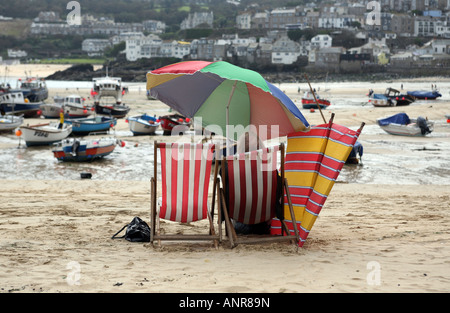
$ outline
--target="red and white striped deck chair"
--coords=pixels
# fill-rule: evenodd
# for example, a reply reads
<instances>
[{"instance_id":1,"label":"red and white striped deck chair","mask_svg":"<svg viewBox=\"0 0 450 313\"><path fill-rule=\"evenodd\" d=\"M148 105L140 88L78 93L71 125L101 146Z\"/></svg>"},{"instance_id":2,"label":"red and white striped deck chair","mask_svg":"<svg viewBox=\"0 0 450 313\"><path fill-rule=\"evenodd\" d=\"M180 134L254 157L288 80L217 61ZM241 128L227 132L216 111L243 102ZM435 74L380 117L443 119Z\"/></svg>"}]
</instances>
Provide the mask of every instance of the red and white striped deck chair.
<instances>
[{"instance_id":1,"label":"red and white striped deck chair","mask_svg":"<svg viewBox=\"0 0 450 313\"><path fill-rule=\"evenodd\" d=\"M285 215L287 227L298 229L300 236L299 247L303 246L338 176L352 148L360 134L365 123L356 131L334 123L333 124L333 114L329 123L313 126L309 132L298 132L289 134L285 169L289 184L286 190L289 190L296 218L296 222L291 221L289 216L288 204L285 200ZM280 233L281 224L275 218L271 226L271 233L276 234Z\"/></svg>"},{"instance_id":2,"label":"red and white striped deck chair","mask_svg":"<svg viewBox=\"0 0 450 313\"><path fill-rule=\"evenodd\" d=\"M151 229L151 240L152 244L155 240L210 240L217 245L218 236L215 232L213 224L213 216L215 196L215 188L214 186L211 206L208 199L214 150L215 146L211 144L169 143L159 143L155 141L154 146L154 175L151 181L152 188ZM157 220L163 219L181 223L188 223L208 219L210 225L208 234L160 234L156 232ZM162 196L157 203L157 184L158 150L160 158ZM216 164L214 170L214 182L217 175L218 165Z\"/></svg>"},{"instance_id":3,"label":"red and white striped deck chair","mask_svg":"<svg viewBox=\"0 0 450 313\"><path fill-rule=\"evenodd\" d=\"M255 243L263 241L288 240L293 240L297 243L299 239L297 230L294 235L288 234L285 236L258 235L248 236L238 236L232 226L231 220L246 224L256 224L272 220L276 213L277 191L278 184L282 183L281 190L285 190L286 182L284 176L284 143L276 146L230 156L224 157L222 161L221 176L223 185L220 189L219 211L223 210L223 217L226 222L226 228L232 248L239 243ZM281 154L281 179L278 180L277 166L278 154ZM295 221L295 216L292 209L291 214ZM287 226L285 229L288 232Z\"/></svg>"}]
</instances>

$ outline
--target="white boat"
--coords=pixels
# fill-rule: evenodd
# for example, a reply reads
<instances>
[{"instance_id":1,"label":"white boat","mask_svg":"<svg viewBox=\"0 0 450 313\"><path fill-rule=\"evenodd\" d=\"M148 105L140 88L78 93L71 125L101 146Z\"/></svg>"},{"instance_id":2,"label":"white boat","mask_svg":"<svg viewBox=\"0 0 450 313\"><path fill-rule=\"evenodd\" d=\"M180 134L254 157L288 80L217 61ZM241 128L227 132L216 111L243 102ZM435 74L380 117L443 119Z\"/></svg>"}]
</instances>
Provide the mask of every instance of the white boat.
<instances>
[{"instance_id":1,"label":"white boat","mask_svg":"<svg viewBox=\"0 0 450 313\"><path fill-rule=\"evenodd\" d=\"M374 94L372 93L369 97L369 101L367 101L373 105L373 106L378 107L386 107L395 106L397 105L397 101L396 100L386 96L387 95L381 94Z\"/></svg>"},{"instance_id":2,"label":"white boat","mask_svg":"<svg viewBox=\"0 0 450 313\"><path fill-rule=\"evenodd\" d=\"M92 106L87 105L84 103L84 99L78 95L69 95L64 98L64 102L63 106L64 112L65 115L71 118L80 117L86 117L92 114L94 110Z\"/></svg>"},{"instance_id":3,"label":"white boat","mask_svg":"<svg viewBox=\"0 0 450 313\"><path fill-rule=\"evenodd\" d=\"M54 98L54 102L52 103L44 103L40 105L41 115L45 117L46 118L59 118L60 116L60 112L62 112L63 108L64 101L64 97L56 96Z\"/></svg>"},{"instance_id":4,"label":"white boat","mask_svg":"<svg viewBox=\"0 0 450 313\"><path fill-rule=\"evenodd\" d=\"M377 119L377 124L386 132L393 135L410 136L424 136L430 133L434 130L434 122L428 120L420 116L416 119L412 119L405 113L399 113L392 116L385 118Z\"/></svg>"},{"instance_id":5,"label":"white boat","mask_svg":"<svg viewBox=\"0 0 450 313\"><path fill-rule=\"evenodd\" d=\"M69 136L72 131L72 125L64 123L62 125L58 122L49 123L34 125L21 126L20 130L25 141L28 146L49 145L62 140Z\"/></svg>"},{"instance_id":6,"label":"white boat","mask_svg":"<svg viewBox=\"0 0 450 313\"><path fill-rule=\"evenodd\" d=\"M99 104L102 97L114 97L118 105L122 102L122 95L123 91L122 86L122 82L121 78L117 77L109 77L107 73L106 76L98 78L93 78L93 89L92 94L94 98L94 104Z\"/></svg>"},{"instance_id":7,"label":"white boat","mask_svg":"<svg viewBox=\"0 0 450 313\"><path fill-rule=\"evenodd\" d=\"M0 118L0 131L9 131L14 129L18 127L23 123L24 119L23 115L19 116L11 115L1 115Z\"/></svg>"},{"instance_id":8,"label":"white boat","mask_svg":"<svg viewBox=\"0 0 450 313\"><path fill-rule=\"evenodd\" d=\"M161 125L160 121L154 117L144 114L142 115L138 115L130 117L127 120L129 124L130 131L135 135L150 135L155 134L156 129Z\"/></svg>"}]
</instances>

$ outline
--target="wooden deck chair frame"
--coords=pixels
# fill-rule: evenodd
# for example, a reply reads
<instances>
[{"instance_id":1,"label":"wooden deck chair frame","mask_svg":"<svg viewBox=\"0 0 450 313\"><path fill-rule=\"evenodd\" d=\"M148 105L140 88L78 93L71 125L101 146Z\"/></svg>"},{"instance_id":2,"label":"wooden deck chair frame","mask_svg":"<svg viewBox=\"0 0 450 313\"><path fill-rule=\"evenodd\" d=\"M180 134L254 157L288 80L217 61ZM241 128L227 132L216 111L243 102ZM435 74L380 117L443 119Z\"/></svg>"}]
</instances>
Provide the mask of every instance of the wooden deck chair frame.
<instances>
[{"instance_id":1,"label":"wooden deck chair frame","mask_svg":"<svg viewBox=\"0 0 450 313\"><path fill-rule=\"evenodd\" d=\"M297 227L294 227L294 234L290 233L284 219L281 219L282 227L282 235L237 235L230 218L225 198L225 192L224 187L227 183L225 180L225 162L227 162L226 157L223 157L221 167L221 186L217 185L219 202L218 200L218 212L223 211L223 218L225 221L225 228L228 239L232 248L236 247L239 244L251 244L269 242L286 241L292 241L297 247L299 240L299 235ZM292 220L292 221L296 226L296 221L286 178L285 179L284 170L285 147L283 143L278 146L281 156L281 167L280 171L282 188L283 193L282 197L286 196L286 200L288 204ZM219 228L220 241L223 240L222 230Z\"/></svg>"},{"instance_id":2,"label":"wooden deck chair frame","mask_svg":"<svg viewBox=\"0 0 450 313\"><path fill-rule=\"evenodd\" d=\"M219 235L217 234L213 224L214 208L216 193L216 178L218 174L218 162L215 162L214 167L213 191L211 203L207 203L210 205L210 210L207 210L207 218L209 221L209 234L159 234L159 219L160 219L157 201L157 190L158 156L158 149L161 149L164 144L156 141L154 143L154 174L151 180L151 207L150 226L151 230L150 237L150 241L152 244L156 241L161 242L162 240L183 241L212 241L217 249L218 245ZM210 182L211 176L210 178L211 173L205 173L205 182L207 178ZM209 196L209 190L202 196L207 197ZM195 144L191 144L191 149L199 145ZM214 149L214 145L210 143L211 148ZM220 211L218 221L220 223ZM212 160L207 160L212 164ZM171 143L167 144L171 146Z\"/></svg>"}]
</instances>

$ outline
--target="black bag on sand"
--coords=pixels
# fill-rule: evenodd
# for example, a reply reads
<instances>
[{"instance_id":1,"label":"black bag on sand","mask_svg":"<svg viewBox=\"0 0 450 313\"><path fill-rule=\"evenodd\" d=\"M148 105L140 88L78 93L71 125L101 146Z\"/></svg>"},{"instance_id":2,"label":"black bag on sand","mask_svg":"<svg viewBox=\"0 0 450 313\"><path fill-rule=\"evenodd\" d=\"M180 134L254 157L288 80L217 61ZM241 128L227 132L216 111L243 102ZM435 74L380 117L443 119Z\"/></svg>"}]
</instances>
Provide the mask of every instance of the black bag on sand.
<instances>
[{"instance_id":1,"label":"black bag on sand","mask_svg":"<svg viewBox=\"0 0 450 313\"><path fill-rule=\"evenodd\" d=\"M142 220L138 217L134 217L132 221L111 237L111 239L124 238L131 242L150 242L150 228L147 223ZM125 235L120 237L116 237L121 231L127 227Z\"/></svg>"}]
</instances>

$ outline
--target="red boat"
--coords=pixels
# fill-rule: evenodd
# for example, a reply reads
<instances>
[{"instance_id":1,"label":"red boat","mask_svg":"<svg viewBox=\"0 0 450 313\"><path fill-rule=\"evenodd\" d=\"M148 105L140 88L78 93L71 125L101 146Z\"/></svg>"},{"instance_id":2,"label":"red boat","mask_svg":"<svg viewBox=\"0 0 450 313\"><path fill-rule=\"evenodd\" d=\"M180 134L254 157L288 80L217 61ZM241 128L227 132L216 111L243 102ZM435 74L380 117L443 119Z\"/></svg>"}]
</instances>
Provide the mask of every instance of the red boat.
<instances>
[{"instance_id":1,"label":"red boat","mask_svg":"<svg viewBox=\"0 0 450 313\"><path fill-rule=\"evenodd\" d=\"M308 90L304 95L302 99L302 107L305 109L309 109L313 108L314 109L318 108L317 105L316 101L313 96ZM315 95L318 103L320 106L320 108L325 108L331 105L330 101L325 99L320 98L318 94L316 93Z\"/></svg>"},{"instance_id":2,"label":"red boat","mask_svg":"<svg viewBox=\"0 0 450 313\"><path fill-rule=\"evenodd\" d=\"M173 115L169 115L161 116L159 119L161 123L161 126L164 132L162 133L165 135L170 135L174 127L180 125L186 125L188 128L191 124L190 119L183 116L179 114L171 114Z\"/></svg>"}]
</instances>

